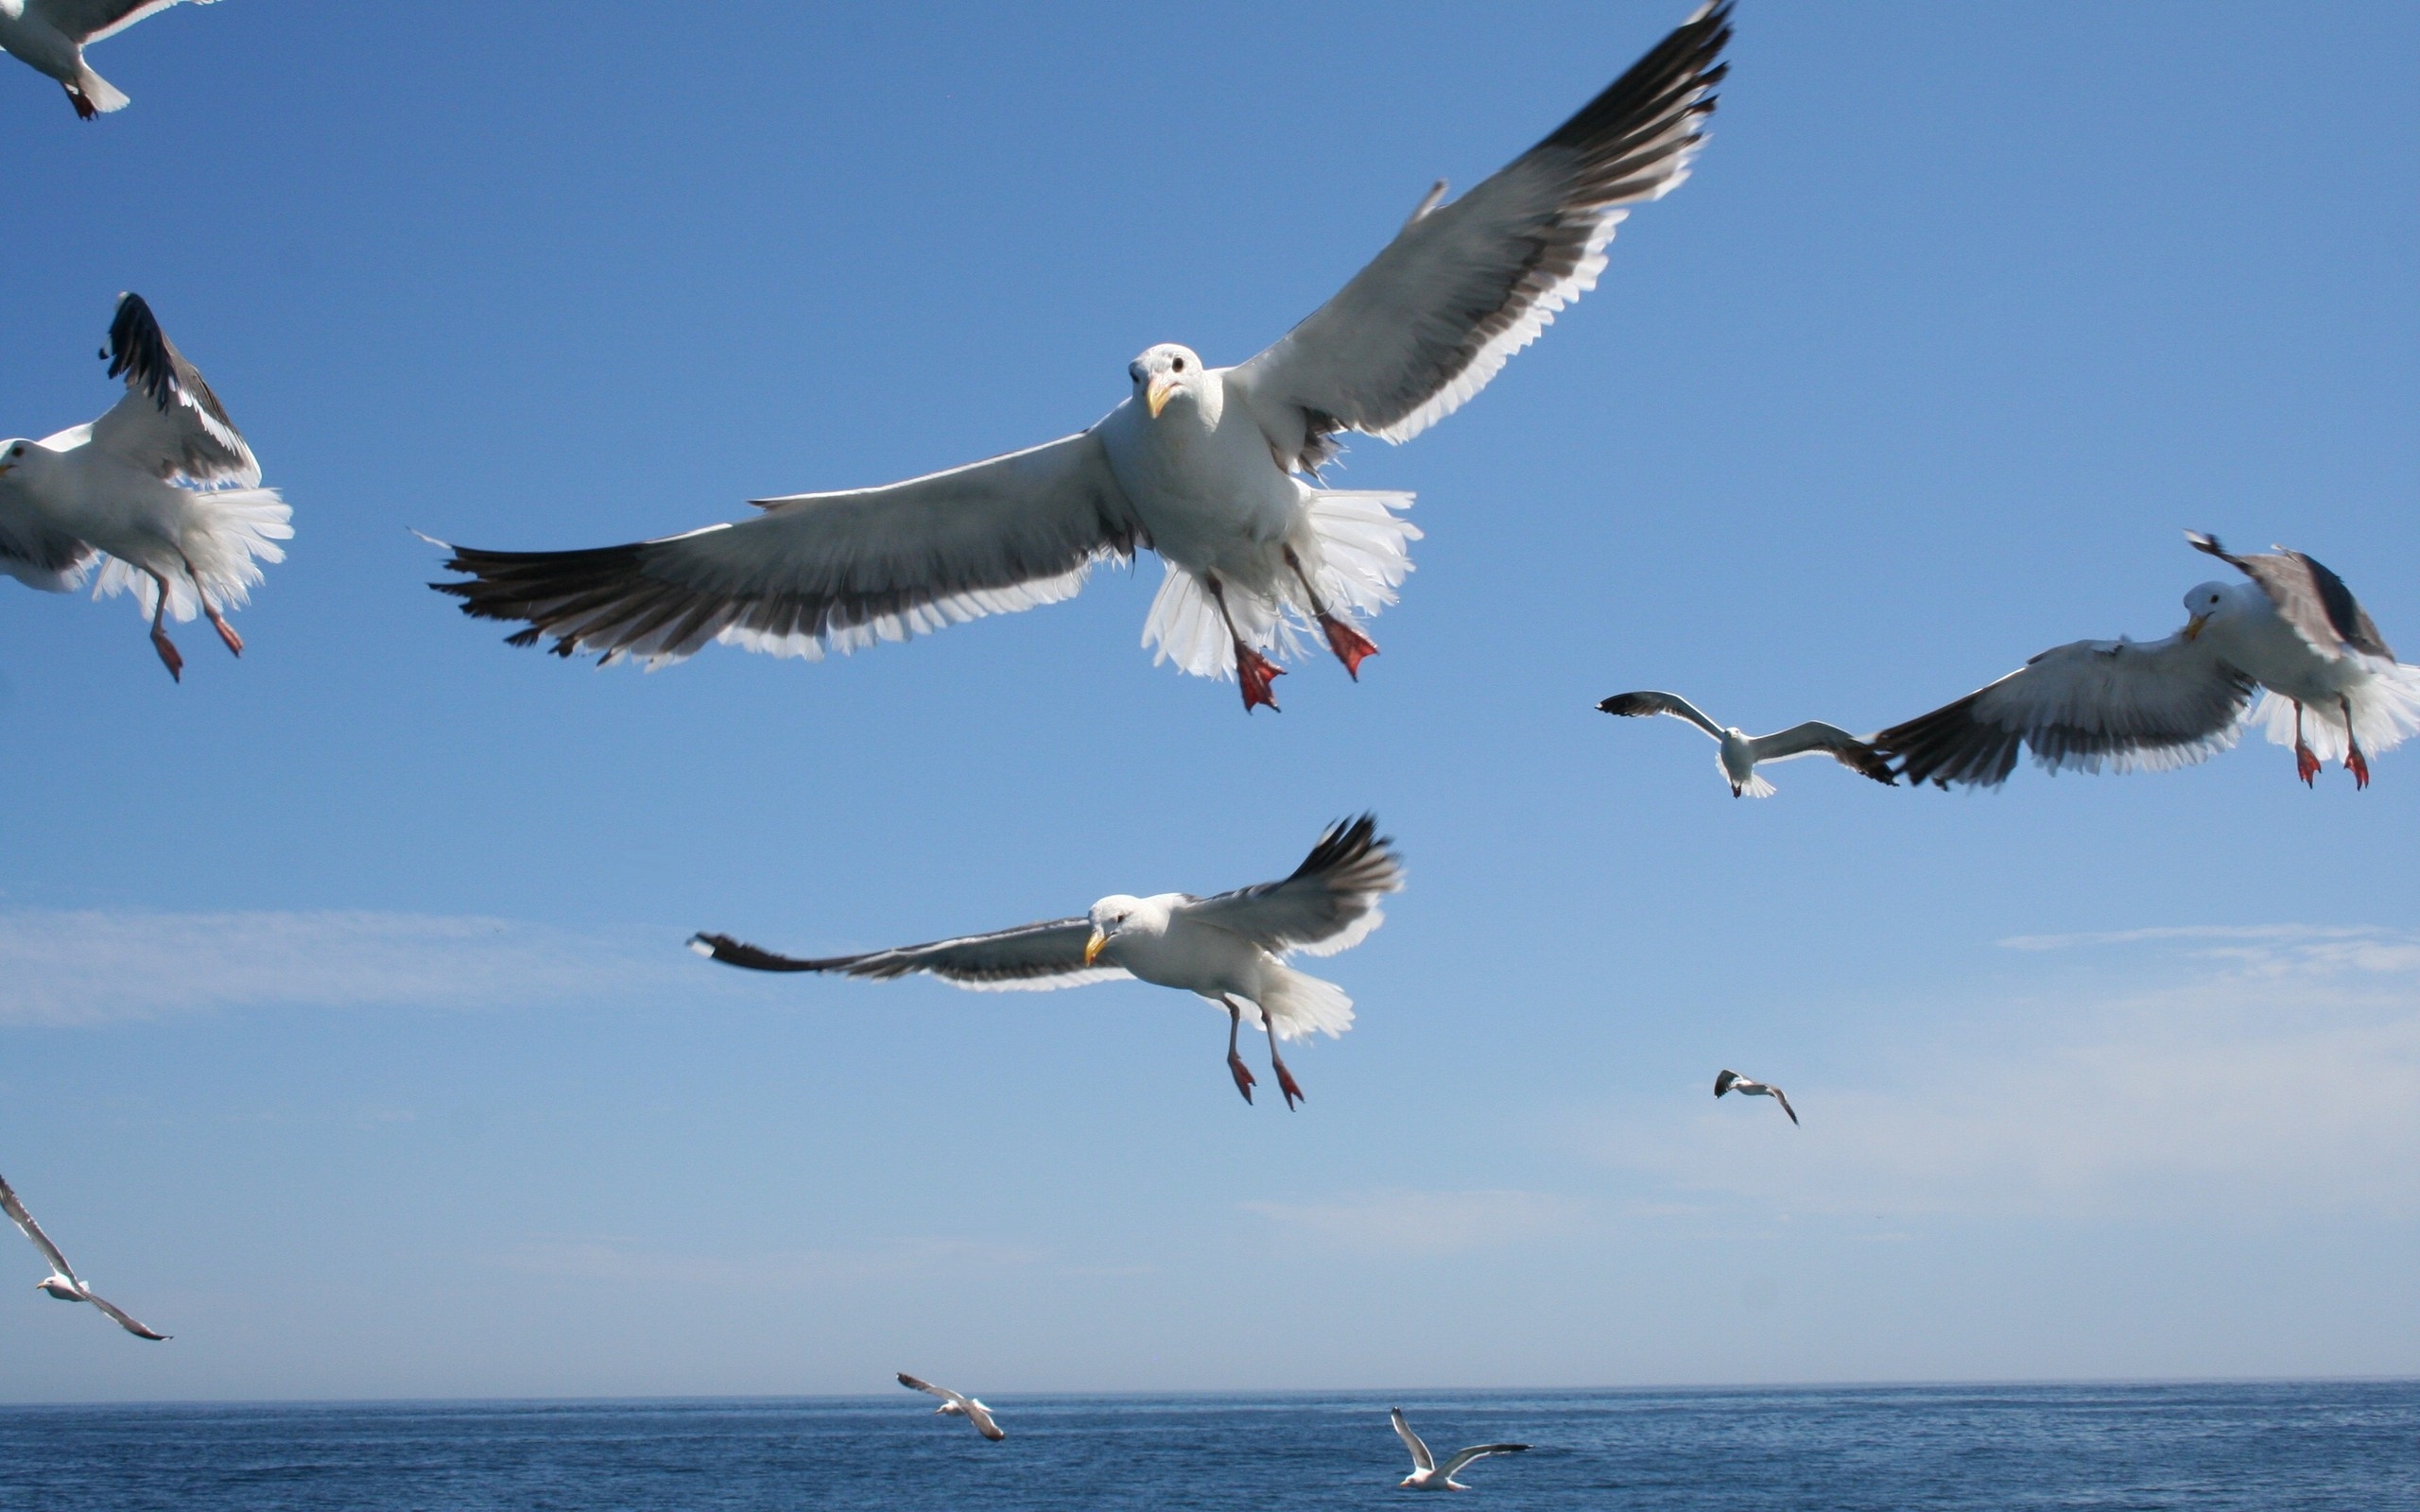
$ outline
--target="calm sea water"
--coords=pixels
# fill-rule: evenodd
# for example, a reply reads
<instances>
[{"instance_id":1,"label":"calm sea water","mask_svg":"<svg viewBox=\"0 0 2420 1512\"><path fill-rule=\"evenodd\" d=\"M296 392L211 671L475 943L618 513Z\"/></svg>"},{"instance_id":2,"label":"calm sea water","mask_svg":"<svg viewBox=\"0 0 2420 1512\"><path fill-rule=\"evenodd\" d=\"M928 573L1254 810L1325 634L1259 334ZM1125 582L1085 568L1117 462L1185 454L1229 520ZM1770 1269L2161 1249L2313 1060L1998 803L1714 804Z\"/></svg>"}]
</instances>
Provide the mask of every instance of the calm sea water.
<instances>
[{"instance_id":1,"label":"calm sea water","mask_svg":"<svg viewBox=\"0 0 2420 1512\"><path fill-rule=\"evenodd\" d=\"M1463 1477L1489 1504L1509 1508L1679 1508L1804 1512L1977 1508L2420 1509L2420 1383L1496 1393L1449 1395L994 1399L1011 1438L988 1445L962 1423L932 1417L906 1391L877 1399L0 1409L0 1506L57 1512L514 1509L838 1509L1340 1508L1399 1504L1406 1462L1384 1413L1398 1399L1436 1449L1507 1438L1539 1446L1530 1454L1479 1461Z\"/></svg>"}]
</instances>

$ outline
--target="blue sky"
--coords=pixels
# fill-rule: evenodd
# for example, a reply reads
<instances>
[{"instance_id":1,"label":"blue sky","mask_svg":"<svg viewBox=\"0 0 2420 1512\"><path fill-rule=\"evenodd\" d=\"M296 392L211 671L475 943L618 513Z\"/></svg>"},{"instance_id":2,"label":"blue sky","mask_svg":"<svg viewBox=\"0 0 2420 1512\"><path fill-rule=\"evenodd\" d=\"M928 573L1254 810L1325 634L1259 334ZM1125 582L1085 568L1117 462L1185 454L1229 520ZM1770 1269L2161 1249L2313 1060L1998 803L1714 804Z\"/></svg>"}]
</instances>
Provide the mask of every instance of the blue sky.
<instances>
[{"instance_id":1,"label":"blue sky","mask_svg":"<svg viewBox=\"0 0 2420 1512\"><path fill-rule=\"evenodd\" d=\"M86 128L44 79L0 70L14 245L0 430L42 436L111 402L93 354L119 288L142 290L226 400L296 511L297 541L242 616L242 662L188 629L185 684L163 676L127 603L0 594L0 1166L103 1292L179 1337L154 1349L34 1295L30 1249L1 1265L0 1399L874 1391L902 1367L997 1391L2420 1371L2409 1258L2420 1231L2420 763L2407 750L2306 792L2267 744L2158 778L2019 777L1995 797L1893 793L1808 763L1777 768L1774 800L1733 802L1697 734L1594 713L1607 692L1669 686L1747 728L1907 718L2076 636L2168 633L2204 567L2179 531L2305 548L2343 573L2394 642L2418 639L2420 17L2374 6L1743 7L1733 76L1694 180L1624 226L1604 282L1466 409L1406 448L1356 444L1340 483L1418 490L1416 567L1360 685L1305 662L1271 718L1137 648L1158 566L1100 574L1079 600L811 667L718 648L652 677L511 651L422 585L440 574L406 527L498 548L600 544L735 518L749 496L887 481L1070 432L1116 403L1130 356L1164 338L1241 361L1348 278L1441 173L1465 188L1547 130L1681 17L1677 5L1065 7L1036 14L727 4L712 32L666 31L661 6L228 3L152 18L94 54L134 106ZM1212 1010L1135 984L1034 996L745 976L679 950L701 927L802 951L861 949L1076 911L1105 891L1216 890L1289 868L1327 818L1373 807L1403 844L1412 883L1368 944L1320 966L1357 1000L1353 1033L1296 1054L1305 1108L1237 1101ZM1706 1095L1721 1065L1779 1081L1806 1121Z\"/></svg>"}]
</instances>

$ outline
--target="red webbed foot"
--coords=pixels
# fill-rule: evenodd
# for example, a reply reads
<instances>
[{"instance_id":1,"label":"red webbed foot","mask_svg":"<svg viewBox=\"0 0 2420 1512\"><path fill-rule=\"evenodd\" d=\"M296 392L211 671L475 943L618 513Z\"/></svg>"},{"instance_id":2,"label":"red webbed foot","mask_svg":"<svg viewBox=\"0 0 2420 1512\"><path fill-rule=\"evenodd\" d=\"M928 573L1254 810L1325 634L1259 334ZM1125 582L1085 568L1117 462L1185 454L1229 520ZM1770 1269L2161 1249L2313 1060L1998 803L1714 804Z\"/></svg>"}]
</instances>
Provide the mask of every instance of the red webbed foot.
<instances>
[{"instance_id":1,"label":"red webbed foot","mask_svg":"<svg viewBox=\"0 0 2420 1512\"><path fill-rule=\"evenodd\" d=\"M244 642L229 623L216 613L213 613L210 621L231 653L240 658L244 649Z\"/></svg>"},{"instance_id":2,"label":"red webbed foot","mask_svg":"<svg viewBox=\"0 0 2420 1512\"><path fill-rule=\"evenodd\" d=\"M2298 742L2294 748L2297 764L2297 775L2308 786L2315 785L2315 778L2322 767L2322 763L2306 744Z\"/></svg>"},{"instance_id":3,"label":"red webbed foot","mask_svg":"<svg viewBox=\"0 0 2420 1512\"><path fill-rule=\"evenodd\" d=\"M1344 664L1349 676L1357 681L1357 668L1364 660L1378 653L1378 647L1356 627L1328 612L1321 612L1317 617L1332 653Z\"/></svg>"},{"instance_id":4,"label":"red webbed foot","mask_svg":"<svg viewBox=\"0 0 2420 1512\"><path fill-rule=\"evenodd\" d=\"M1231 1054L1228 1063L1238 1091L1248 1105L1253 1103L1253 1089L1257 1081L1241 1058Z\"/></svg>"},{"instance_id":5,"label":"red webbed foot","mask_svg":"<svg viewBox=\"0 0 2420 1512\"><path fill-rule=\"evenodd\" d=\"M174 680L181 682L181 676L183 663L181 654L165 634L154 630L151 638L157 653Z\"/></svg>"},{"instance_id":6,"label":"red webbed foot","mask_svg":"<svg viewBox=\"0 0 2420 1512\"><path fill-rule=\"evenodd\" d=\"M1276 1061L1273 1066L1289 1111L1305 1099L1305 1093L1292 1076L1288 1068L1281 1061Z\"/></svg>"},{"instance_id":7,"label":"red webbed foot","mask_svg":"<svg viewBox=\"0 0 2420 1512\"><path fill-rule=\"evenodd\" d=\"M90 121L97 118L100 112L85 95L76 89L69 88L66 92L78 117L83 120Z\"/></svg>"},{"instance_id":8,"label":"red webbed foot","mask_svg":"<svg viewBox=\"0 0 2420 1512\"><path fill-rule=\"evenodd\" d=\"M1273 697L1271 685L1274 678L1284 675L1286 671L1237 640L1235 647L1237 676L1247 714L1256 706L1265 705L1275 711L1279 708Z\"/></svg>"},{"instance_id":9,"label":"red webbed foot","mask_svg":"<svg viewBox=\"0 0 2420 1512\"><path fill-rule=\"evenodd\" d=\"M2344 764L2345 767L2355 775L2358 790L2365 789L2369 785L2370 776L2368 765L2364 756L2357 746L2348 749Z\"/></svg>"}]
</instances>

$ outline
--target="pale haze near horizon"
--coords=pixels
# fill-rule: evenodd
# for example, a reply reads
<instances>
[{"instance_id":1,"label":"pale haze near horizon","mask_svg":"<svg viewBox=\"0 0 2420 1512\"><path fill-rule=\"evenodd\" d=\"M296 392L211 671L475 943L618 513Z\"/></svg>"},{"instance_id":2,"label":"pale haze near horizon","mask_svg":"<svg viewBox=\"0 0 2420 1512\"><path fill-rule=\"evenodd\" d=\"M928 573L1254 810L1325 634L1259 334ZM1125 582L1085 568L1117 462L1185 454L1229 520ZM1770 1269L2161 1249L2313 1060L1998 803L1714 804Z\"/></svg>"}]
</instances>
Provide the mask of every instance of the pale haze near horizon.
<instances>
[{"instance_id":1,"label":"pale haze near horizon","mask_svg":"<svg viewBox=\"0 0 2420 1512\"><path fill-rule=\"evenodd\" d=\"M1359 683L1305 661L1261 715L1136 647L1158 564L1098 574L1079 600L812 666L717 648L652 677L514 651L421 585L442 574L406 527L494 548L599 545L738 517L750 496L888 481L1068 433L1123 397L1127 358L1159 339L1241 361L1351 276L1440 174L1463 190L1546 132L1678 21L1686 6L1063 8L1036 16L735 4L693 36L639 5L343 7L239 0L162 13L95 52L133 106L89 128L22 67L0 78L16 243L0 431L43 436L112 401L94 355L118 289L140 289L224 398L297 511L294 549L241 615L242 662L187 627L185 684L168 683L130 607L0 589L0 1167L98 1290L177 1338L152 1347L40 1296L31 1247L0 1246L0 1400L875 1392L901 1367L1002 1397L1035 1391L2414 1373L2420 1357L2409 1259L2420 1231L2420 749L2306 790L2266 742L2159 777L2019 776L1994 797L1889 792L1818 762L1773 768L1774 799L1734 802L1694 730L1596 714L1606 693L1666 686L1754 730L1817 716L1866 730L1924 711L2074 637L2168 634L2209 564L2179 531L2305 548L2341 572L2408 656L2420 639L2415 244L2420 242L2420 18L2378 7L1745 7L1711 141L1692 180L1624 225L1603 282L1466 408L1406 448L1357 439L1337 483L1418 490L1416 569ZM802 953L866 949L1074 912L1106 891L1213 890L1285 872L1329 819L1368 807L1402 843L1411 884L1366 945L1313 967L1357 999L1354 1031L1292 1055L1308 1105L1236 1099L1215 1011L1140 984L1013 996L732 972L679 949L700 927ZM1783 1085L1806 1120L1708 1093L1724 1065Z\"/></svg>"}]
</instances>

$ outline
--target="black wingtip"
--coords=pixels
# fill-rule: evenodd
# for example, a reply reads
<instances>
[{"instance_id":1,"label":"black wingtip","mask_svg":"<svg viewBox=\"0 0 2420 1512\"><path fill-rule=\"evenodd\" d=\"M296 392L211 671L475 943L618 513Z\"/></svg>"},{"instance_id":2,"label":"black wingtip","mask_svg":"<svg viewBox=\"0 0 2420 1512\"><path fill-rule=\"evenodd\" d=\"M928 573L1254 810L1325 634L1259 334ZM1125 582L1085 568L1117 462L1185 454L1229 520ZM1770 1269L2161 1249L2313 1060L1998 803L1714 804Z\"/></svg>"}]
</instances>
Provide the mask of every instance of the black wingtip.
<instances>
[{"instance_id":1,"label":"black wingtip","mask_svg":"<svg viewBox=\"0 0 2420 1512\"><path fill-rule=\"evenodd\" d=\"M1652 702L1651 695L1637 692L1611 696L1599 701L1595 707L1600 712L1617 716L1632 717L1654 714L1661 711Z\"/></svg>"},{"instance_id":2,"label":"black wingtip","mask_svg":"<svg viewBox=\"0 0 2420 1512\"><path fill-rule=\"evenodd\" d=\"M2185 533L2188 541L2194 548L2206 554L2225 559L2228 556L2215 535L2187 529Z\"/></svg>"}]
</instances>

